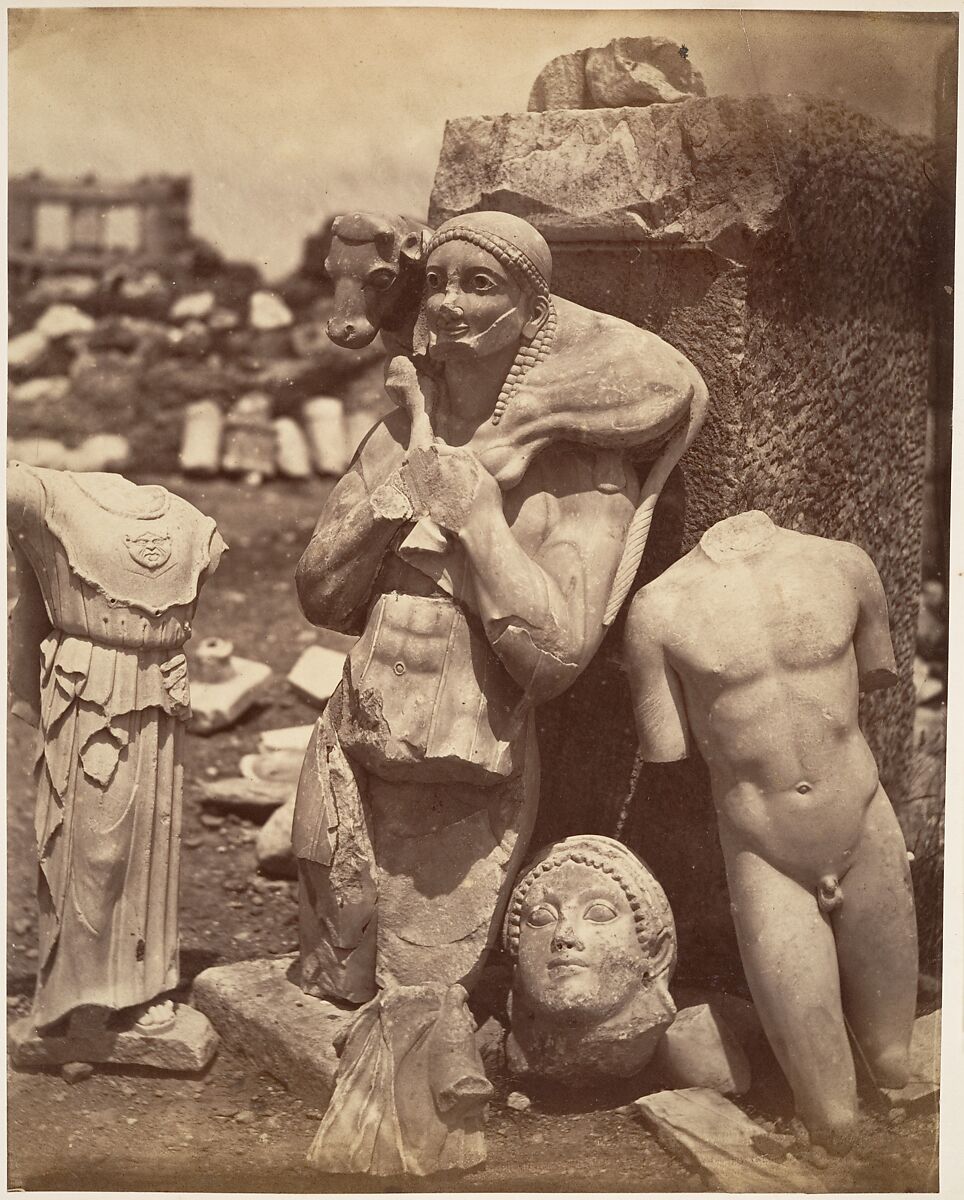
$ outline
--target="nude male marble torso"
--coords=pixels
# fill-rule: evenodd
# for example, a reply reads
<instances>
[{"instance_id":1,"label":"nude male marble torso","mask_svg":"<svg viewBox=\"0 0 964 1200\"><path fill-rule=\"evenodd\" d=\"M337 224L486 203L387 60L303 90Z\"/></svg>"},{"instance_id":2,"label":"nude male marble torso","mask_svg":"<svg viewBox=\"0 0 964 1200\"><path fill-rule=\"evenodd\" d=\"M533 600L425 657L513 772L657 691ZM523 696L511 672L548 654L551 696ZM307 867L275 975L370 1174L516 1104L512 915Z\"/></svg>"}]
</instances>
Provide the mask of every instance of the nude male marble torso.
<instances>
[{"instance_id":1,"label":"nude male marble torso","mask_svg":"<svg viewBox=\"0 0 964 1200\"><path fill-rule=\"evenodd\" d=\"M627 663L643 757L654 762L686 758L693 741L709 767L736 927L747 978L773 1047L792 1085L801 1117L817 1136L844 1137L856 1115L855 1075L844 1018L879 1085L899 1087L905 1078L916 991L916 939L913 904L904 842L857 718L859 694L897 682L883 589L871 560L858 547L777 528L764 513L753 512L720 522L691 552L640 593L632 605L626 631Z\"/></svg>"}]
</instances>

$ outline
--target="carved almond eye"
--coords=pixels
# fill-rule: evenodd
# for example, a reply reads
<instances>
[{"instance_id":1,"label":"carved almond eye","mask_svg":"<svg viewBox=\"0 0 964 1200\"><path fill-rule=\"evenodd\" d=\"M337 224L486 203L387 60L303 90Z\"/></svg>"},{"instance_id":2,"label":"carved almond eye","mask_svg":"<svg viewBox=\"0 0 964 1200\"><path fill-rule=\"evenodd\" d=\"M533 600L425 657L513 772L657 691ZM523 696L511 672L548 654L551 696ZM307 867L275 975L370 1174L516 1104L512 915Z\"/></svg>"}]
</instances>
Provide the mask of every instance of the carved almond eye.
<instances>
[{"instance_id":1,"label":"carved almond eye","mask_svg":"<svg viewBox=\"0 0 964 1200\"><path fill-rule=\"evenodd\" d=\"M604 923L615 919L617 915L615 909L606 902L597 900L592 903L586 910L584 914L584 919L596 923Z\"/></svg>"},{"instance_id":2,"label":"carved almond eye","mask_svg":"<svg viewBox=\"0 0 964 1200\"><path fill-rule=\"evenodd\" d=\"M546 904L539 904L529 911L526 918L527 924L533 927L544 927L557 921L558 915L550 905Z\"/></svg>"},{"instance_id":3,"label":"carved almond eye","mask_svg":"<svg viewBox=\"0 0 964 1200\"><path fill-rule=\"evenodd\" d=\"M395 282L396 274L392 270L383 268L376 270L369 274L366 280L366 285L378 290L387 290Z\"/></svg>"},{"instance_id":4,"label":"carved almond eye","mask_svg":"<svg viewBox=\"0 0 964 1200\"><path fill-rule=\"evenodd\" d=\"M431 269L426 272L425 281L427 288L434 290L438 290L441 286L441 274L436 270Z\"/></svg>"},{"instance_id":5,"label":"carved almond eye","mask_svg":"<svg viewBox=\"0 0 964 1200\"><path fill-rule=\"evenodd\" d=\"M495 283L489 276L481 274L477 274L472 277L471 284L474 291L482 293L490 291L496 286Z\"/></svg>"}]
</instances>

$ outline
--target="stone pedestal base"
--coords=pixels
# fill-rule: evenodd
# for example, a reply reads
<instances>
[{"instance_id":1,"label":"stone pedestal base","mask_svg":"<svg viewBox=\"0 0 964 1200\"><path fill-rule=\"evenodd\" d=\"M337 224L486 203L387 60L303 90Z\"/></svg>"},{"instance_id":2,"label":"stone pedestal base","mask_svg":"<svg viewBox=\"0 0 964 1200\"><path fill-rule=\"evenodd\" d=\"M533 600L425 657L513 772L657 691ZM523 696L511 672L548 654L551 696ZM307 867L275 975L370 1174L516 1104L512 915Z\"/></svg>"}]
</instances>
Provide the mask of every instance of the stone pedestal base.
<instances>
[{"instance_id":1,"label":"stone pedestal base","mask_svg":"<svg viewBox=\"0 0 964 1200\"><path fill-rule=\"evenodd\" d=\"M175 1005L175 1025L165 1032L149 1035L133 1030L108 1030L84 1036L39 1036L28 1017L15 1023L9 1029L8 1044L11 1061L15 1067L51 1067L71 1063L108 1063L142 1066L173 1072L194 1072L204 1069L215 1056L219 1039L212 1025L202 1013L185 1005Z\"/></svg>"},{"instance_id":2,"label":"stone pedestal base","mask_svg":"<svg viewBox=\"0 0 964 1200\"><path fill-rule=\"evenodd\" d=\"M213 1022L225 1044L283 1083L291 1092L323 1108L327 1106L333 1092L338 1059L332 1042L350 1023L355 1011L304 994L297 981L297 956L292 954L278 959L261 959L211 968L198 975L193 984L192 1001Z\"/></svg>"}]
</instances>

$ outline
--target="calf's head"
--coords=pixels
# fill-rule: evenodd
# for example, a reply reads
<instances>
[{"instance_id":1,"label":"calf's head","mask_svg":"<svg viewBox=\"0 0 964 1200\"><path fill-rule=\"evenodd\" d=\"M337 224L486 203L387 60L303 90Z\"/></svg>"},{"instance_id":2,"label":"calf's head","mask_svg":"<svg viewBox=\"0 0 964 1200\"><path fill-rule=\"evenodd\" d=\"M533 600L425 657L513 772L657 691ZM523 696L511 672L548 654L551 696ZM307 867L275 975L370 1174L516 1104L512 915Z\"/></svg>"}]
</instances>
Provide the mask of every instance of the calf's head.
<instances>
[{"instance_id":1,"label":"calf's head","mask_svg":"<svg viewBox=\"0 0 964 1200\"><path fill-rule=\"evenodd\" d=\"M334 307L327 328L328 337L341 347L356 349L369 345L381 330L397 331L413 319L421 284L420 262L427 228L401 218L362 213L340 216L333 224L331 247L324 266L334 285Z\"/></svg>"}]
</instances>

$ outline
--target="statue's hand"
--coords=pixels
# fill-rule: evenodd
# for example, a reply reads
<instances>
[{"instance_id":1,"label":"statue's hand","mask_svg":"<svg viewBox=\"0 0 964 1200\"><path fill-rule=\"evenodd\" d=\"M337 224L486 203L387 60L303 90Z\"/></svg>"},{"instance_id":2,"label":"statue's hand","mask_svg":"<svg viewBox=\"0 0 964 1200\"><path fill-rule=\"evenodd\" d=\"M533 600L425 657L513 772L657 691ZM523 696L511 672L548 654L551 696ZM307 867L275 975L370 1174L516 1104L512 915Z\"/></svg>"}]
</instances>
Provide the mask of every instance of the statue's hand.
<instances>
[{"instance_id":1,"label":"statue's hand","mask_svg":"<svg viewBox=\"0 0 964 1200\"><path fill-rule=\"evenodd\" d=\"M408 412L411 419L409 450L429 446L432 440L432 431L428 413L432 398L429 380L424 381L429 394L424 389L415 367L411 360L402 354L388 360L385 370L385 390L394 404Z\"/></svg>"},{"instance_id":2,"label":"statue's hand","mask_svg":"<svg viewBox=\"0 0 964 1200\"><path fill-rule=\"evenodd\" d=\"M470 518L481 519L495 507L501 513L502 499L499 486L472 451L463 447L451 447L437 440L430 447L417 449L410 454L400 472L409 496L418 497L417 508L423 511L445 530L458 535Z\"/></svg>"}]
</instances>

